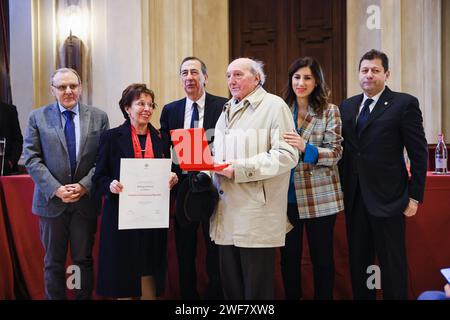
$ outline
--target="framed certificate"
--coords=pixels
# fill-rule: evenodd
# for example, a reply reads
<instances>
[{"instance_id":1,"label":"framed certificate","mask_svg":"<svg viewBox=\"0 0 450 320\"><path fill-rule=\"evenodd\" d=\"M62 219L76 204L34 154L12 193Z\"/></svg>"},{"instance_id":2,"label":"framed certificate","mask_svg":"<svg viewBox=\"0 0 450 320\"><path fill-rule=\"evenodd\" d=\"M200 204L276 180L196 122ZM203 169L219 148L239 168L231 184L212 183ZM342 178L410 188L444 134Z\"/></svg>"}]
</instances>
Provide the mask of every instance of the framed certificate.
<instances>
[{"instance_id":1,"label":"framed certificate","mask_svg":"<svg viewBox=\"0 0 450 320\"><path fill-rule=\"evenodd\" d=\"M123 186L123 190L119 195L119 230L126 229L169 228L169 204L170 198L169 181L171 169L171 159L138 159L132 158L130 159L121 159L120 180Z\"/></svg>"}]
</instances>

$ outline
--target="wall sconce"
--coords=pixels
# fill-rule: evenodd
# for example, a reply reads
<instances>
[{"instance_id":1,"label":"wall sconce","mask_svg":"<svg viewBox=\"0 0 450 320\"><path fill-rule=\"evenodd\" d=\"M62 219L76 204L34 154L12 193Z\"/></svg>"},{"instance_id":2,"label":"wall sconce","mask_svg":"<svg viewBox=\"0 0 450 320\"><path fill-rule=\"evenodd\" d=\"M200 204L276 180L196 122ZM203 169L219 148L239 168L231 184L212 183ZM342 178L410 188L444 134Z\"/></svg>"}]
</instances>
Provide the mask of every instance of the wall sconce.
<instances>
[{"instance_id":1,"label":"wall sconce","mask_svg":"<svg viewBox=\"0 0 450 320\"><path fill-rule=\"evenodd\" d=\"M69 35L63 44L60 57L61 61L61 66L75 69L79 74L82 80L83 79L82 64L84 53L83 47L83 43L81 39L77 37L72 35L71 31Z\"/></svg>"},{"instance_id":2,"label":"wall sconce","mask_svg":"<svg viewBox=\"0 0 450 320\"><path fill-rule=\"evenodd\" d=\"M89 0L61 0L57 1L59 44L59 67L67 67L75 69L79 73L81 78L83 79L83 62L85 58L85 45L82 40L88 41L89 19L89 11L88 9L90 2Z\"/></svg>"}]
</instances>

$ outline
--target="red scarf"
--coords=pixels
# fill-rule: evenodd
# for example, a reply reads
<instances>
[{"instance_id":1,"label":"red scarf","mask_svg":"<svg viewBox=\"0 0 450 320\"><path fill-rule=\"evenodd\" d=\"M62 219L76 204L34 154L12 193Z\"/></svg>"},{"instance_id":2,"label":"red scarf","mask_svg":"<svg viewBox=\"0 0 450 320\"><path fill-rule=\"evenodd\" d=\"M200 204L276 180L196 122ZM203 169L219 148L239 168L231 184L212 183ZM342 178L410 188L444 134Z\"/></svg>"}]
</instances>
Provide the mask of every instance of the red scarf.
<instances>
[{"instance_id":1,"label":"red scarf","mask_svg":"<svg viewBox=\"0 0 450 320\"><path fill-rule=\"evenodd\" d=\"M142 151L141 144L140 144L138 136L135 129L132 124L131 127L131 133L132 141L134 152L134 157L137 158L142 158ZM145 147L145 151L144 158L154 158L152 143L150 135L150 131L151 130L147 129L147 134Z\"/></svg>"}]
</instances>

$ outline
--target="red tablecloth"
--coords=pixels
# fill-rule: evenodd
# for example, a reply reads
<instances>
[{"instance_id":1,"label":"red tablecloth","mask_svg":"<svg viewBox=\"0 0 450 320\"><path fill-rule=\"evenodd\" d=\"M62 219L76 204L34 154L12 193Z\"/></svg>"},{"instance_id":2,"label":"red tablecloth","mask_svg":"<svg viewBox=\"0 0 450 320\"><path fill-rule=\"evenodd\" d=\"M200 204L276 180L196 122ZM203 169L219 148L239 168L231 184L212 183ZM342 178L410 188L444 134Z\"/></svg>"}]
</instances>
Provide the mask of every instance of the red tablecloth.
<instances>
[{"instance_id":1,"label":"red tablecloth","mask_svg":"<svg viewBox=\"0 0 450 320\"><path fill-rule=\"evenodd\" d=\"M407 250L409 266L410 298L414 299L423 291L432 289L441 290L445 282L439 271L440 267L450 266L450 176L435 176L428 172L424 203L420 205L418 213L415 217L407 219L406 227L407 241ZM1 177L0 181L3 188L6 210L10 221L14 243L18 256L21 271L30 295L34 299L40 299L44 297L43 281L43 250L39 237L38 218L31 214L31 204L33 189L33 183L29 176L19 176ZM351 292L344 215L339 213L335 230L335 258L336 270L335 299L351 299ZM168 279L164 299L170 299L179 298L178 281L178 272L172 215L170 222L168 241ZM5 239L2 232L3 224L0 215L0 256L2 268L0 272L1 279L9 279L9 284L0 283L0 297L11 298L11 267L4 269L2 265L11 266L8 262L4 263ZM312 268L306 242L305 247L302 263L302 272L304 299L311 299L313 295ZM204 246L200 240L198 250L200 254L197 260L198 280L198 286L201 294L205 291L206 281ZM276 252L277 265L275 281L275 296L278 300L283 298L283 290L279 265L279 251ZM98 252L98 232L97 239L94 249L94 258Z\"/></svg>"},{"instance_id":2,"label":"red tablecloth","mask_svg":"<svg viewBox=\"0 0 450 320\"><path fill-rule=\"evenodd\" d=\"M11 299L15 299L14 290L14 284L12 259L8 241L5 218L6 218L3 208L2 194L0 194L0 300ZM0 185L0 193L1 191L1 183Z\"/></svg>"},{"instance_id":3,"label":"red tablecloth","mask_svg":"<svg viewBox=\"0 0 450 320\"><path fill-rule=\"evenodd\" d=\"M32 200L34 189L34 184L29 175L12 176L0 177L0 185L2 186L6 210L9 220L15 249L23 278L29 295L31 299L45 299L43 266L44 250L40 240L39 223L39 218L32 213ZM98 240L99 234L97 231L93 252L94 257L98 256ZM68 254L67 266L71 264L70 253ZM96 266L97 260L95 257L94 261L96 274L97 269ZM68 296L71 297L71 292L68 290Z\"/></svg>"},{"instance_id":4,"label":"red tablecloth","mask_svg":"<svg viewBox=\"0 0 450 320\"><path fill-rule=\"evenodd\" d=\"M423 204L419 205L418 213L412 218L407 219L406 230L407 252L409 264L410 282L410 297L415 298L422 292L430 289L442 291L446 281L440 273L439 269L445 267L450 267L450 175L442 176L437 176L428 171L427 177L426 186Z\"/></svg>"},{"instance_id":5,"label":"red tablecloth","mask_svg":"<svg viewBox=\"0 0 450 320\"><path fill-rule=\"evenodd\" d=\"M39 229L38 218L31 214L31 202L34 189L34 185L31 179L28 175L15 176L0 177L5 203L6 211L10 224L14 245L20 266L21 271L29 294L32 299L44 299L44 294L43 261L44 251L39 238Z\"/></svg>"}]
</instances>

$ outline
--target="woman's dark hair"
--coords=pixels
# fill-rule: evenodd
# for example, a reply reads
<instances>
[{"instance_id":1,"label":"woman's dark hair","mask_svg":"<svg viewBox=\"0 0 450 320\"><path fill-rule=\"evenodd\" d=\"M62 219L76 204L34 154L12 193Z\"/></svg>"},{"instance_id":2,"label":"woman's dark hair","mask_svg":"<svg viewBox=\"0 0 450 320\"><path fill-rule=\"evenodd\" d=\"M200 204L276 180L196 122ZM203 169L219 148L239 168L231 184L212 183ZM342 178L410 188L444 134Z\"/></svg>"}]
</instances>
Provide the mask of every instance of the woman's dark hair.
<instances>
[{"instance_id":1,"label":"woman's dark hair","mask_svg":"<svg viewBox=\"0 0 450 320\"><path fill-rule=\"evenodd\" d=\"M119 105L122 112L126 120L127 119L129 118L128 114L125 109L127 108L125 107L130 107L133 101L141 96L141 94L146 94L151 96L153 102L155 101L155 97L154 93L151 89L147 88L146 84L135 83L130 85L122 92L122 96L119 102Z\"/></svg>"},{"instance_id":2,"label":"woman's dark hair","mask_svg":"<svg viewBox=\"0 0 450 320\"><path fill-rule=\"evenodd\" d=\"M309 67L315 80L317 85L312 92L309 97L309 103L315 112L319 115L327 108L330 94L330 90L325 82L322 69L319 63L314 59L310 57L304 57L298 59L291 64L288 71L288 82L287 86L285 90L284 98L286 102L289 106L293 105L297 98L297 97L292 87L292 79L295 72L301 68L305 67Z\"/></svg>"}]
</instances>

